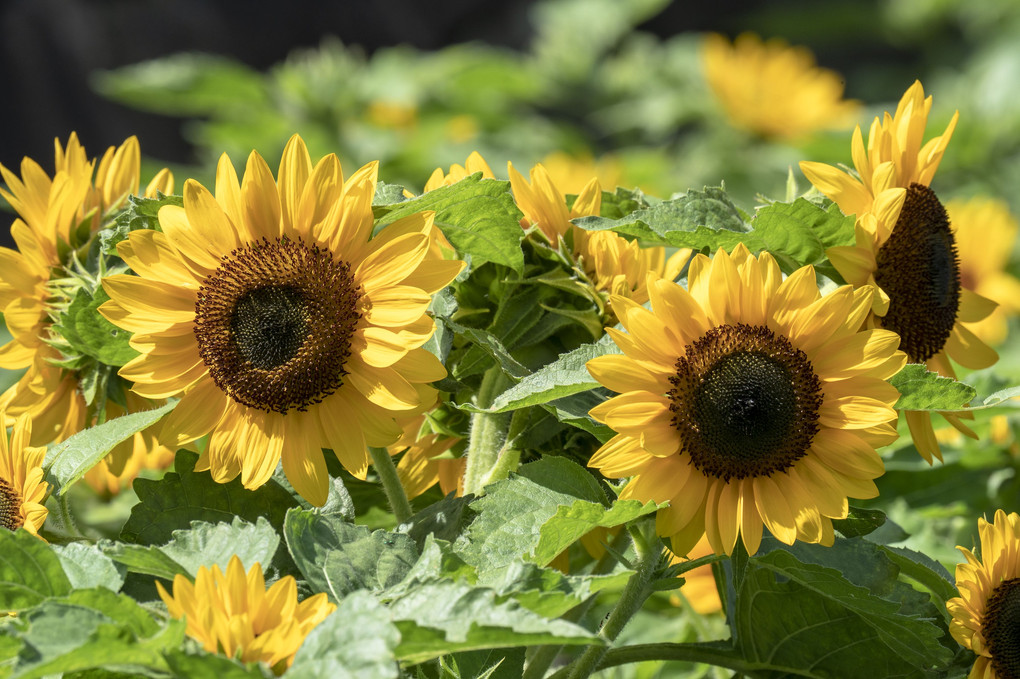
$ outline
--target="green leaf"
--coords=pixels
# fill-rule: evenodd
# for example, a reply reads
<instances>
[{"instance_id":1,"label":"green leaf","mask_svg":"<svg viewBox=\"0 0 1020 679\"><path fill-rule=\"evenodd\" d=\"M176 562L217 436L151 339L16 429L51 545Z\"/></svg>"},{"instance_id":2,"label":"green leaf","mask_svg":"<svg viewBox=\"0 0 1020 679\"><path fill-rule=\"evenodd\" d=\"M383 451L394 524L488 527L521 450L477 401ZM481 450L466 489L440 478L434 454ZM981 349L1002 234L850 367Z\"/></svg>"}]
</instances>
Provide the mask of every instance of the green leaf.
<instances>
[{"instance_id":1,"label":"green leaf","mask_svg":"<svg viewBox=\"0 0 1020 679\"><path fill-rule=\"evenodd\" d=\"M153 230L161 230L158 220L158 210L166 205L171 205L183 207L183 197L179 195L162 195L156 198L149 198L133 195L129 195L126 206L115 217L113 225L102 229L98 234L100 251L107 255L116 255L116 245L126 239L131 231L144 229Z\"/></svg>"},{"instance_id":2,"label":"green leaf","mask_svg":"<svg viewBox=\"0 0 1020 679\"><path fill-rule=\"evenodd\" d=\"M47 543L21 528L14 532L0 529L0 610L16 612L31 608L47 598L65 595L71 590L71 584L64 572L59 558Z\"/></svg>"},{"instance_id":3,"label":"green leaf","mask_svg":"<svg viewBox=\"0 0 1020 679\"><path fill-rule=\"evenodd\" d=\"M898 410L925 411L953 411L965 409L977 393L970 385L928 371L924 364L909 364L891 378L890 383L900 391L900 397L894 407Z\"/></svg>"},{"instance_id":4,"label":"green leaf","mask_svg":"<svg viewBox=\"0 0 1020 679\"><path fill-rule=\"evenodd\" d=\"M49 449L44 465L60 487L58 492L62 494L117 445L158 421L175 407L179 401L174 401L150 410L130 413L79 432Z\"/></svg>"},{"instance_id":5,"label":"green leaf","mask_svg":"<svg viewBox=\"0 0 1020 679\"><path fill-rule=\"evenodd\" d=\"M484 330L467 327L453 321L447 320L447 325L462 337L468 340L478 347L502 368L504 373L517 380L531 373L529 369L513 358L502 342L491 333ZM467 361L462 361L452 367L452 372L455 377L461 377L478 372L482 372L488 366L480 364L473 369L467 366Z\"/></svg>"},{"instance_id":6,"label":"green leaf","mask_svg":"<svg viewBox=\"0 0 1020 679\"><path fill-rule=\"evenodd\" d=\"M519 221L522 215L510 195L509 182L481 178L481 173L476 173L452 185L439 188L395 205L377 209L378 224L385 225L422 211L430 210L436 212L435 223L459 253L470 255L476 267L487 261L507 266L519 273L523 272L524 262L521 244L524 234Z\"/></svg>"},{"instance_id":7,"label":"green leaf","mask_svg":"<svg viewBox=\"0 0 1020 679\"><path fill-rule=\"evenodd\" d=\"M826 258L825 252L828 247L853 245L855 217L843 215L834 203L827 211L801 197L790 203L774 203L758 209L752 223L754 232L761 240L767 250L778 257L782 254L796 266L821 264Z\"/></svg>"},{"instance_id":8,"label":"green leaf","mask_svg":"<svg viewBox=\"0 0 1020 679\"><path fill-rule=\"evenodd\" d=\"M992 407L1001 405L1007 402L1020 397L1020 386L1013 386L998 390L983 400L983 406ZM1014 401L1010 405L1017 407L1020 403Z\"/></svg>"},{"instance_id":9,"label":"green leaf","mask_svg":"<svg viewBox=\"0 0 1020 679\"><path fill-rule=\"evenodd\" d=\"M404 192L405 188L402 186L394 184L388 184L382 181L377 181L375 194L373 200L373 206L390 206L407 201L408 199Z\"/></svg>"},{"instance_id":10,"label":"green leaf","mask_svg":"<svg viewBox=\"0 0 1020 679\"><path fill-rule=\"evenodd\" d=\"M744 215L729 199L725 191L719 188L706 187L703 191L690 191L683 195L634 212L620 219L610 219L594 216L571 220L575 225L590 231L610 230L634 236L648 241L699 250L704 249L714 250L720 247L730 250L737 244L743 242L753 251L763 249L764 245L747 223Z\"/></svg>"},{"instance_id":11,"label":"green leaf","mask_svg":"<svg viewBox=\"0 0 1020 679\"><path fill-rule=\"evenodd\" d=\"M232 522L213 524L193 520L190 530L174 530L172 539L163 546L144 546L119 543L104 543L102 547L105 553L134 572L170 579L179 573L195 578L200 567L218 565L224 572L232 556L238 556L248 571L256 561L265 568L270 564L279 544L279 535L264 517L258 517L255 524L249 523L235 516Z\"/></svg>"},{"instance_id":12,"label":"green leaf","mask_svg":"<svg viewBox=\"0 0 1020 679\"><path fill-rule=\"evenodd\" d=\"M848 518L832 521L833 527L845 537L849 538L867 535L885 524L887 519L885 513L879 510L866 509L850 506Z\"/></svg>"},{"instance_id":13,"label":"green leaf","mask_svg":"<svg viewBox=\"0 0 1020 679\"><path fill-rule=\"evenodd\" d=\"M485 579L477 584L492 587L501 597L511 597L527 609L548 618L559 617L603 589L618 590L622 588L634 571L621 569L607 575L567 575L553 568L541 567L531 563L515 562L502 573Z\"/></svg>"},{"instance_id":14,"label":"green leaf","mask_svg":"<svg viewBox=\"0 0 1020 679\"><path fill-rule=\"evenodd\" d=\"M285 490L271 480L256 490L245 490L239 478L224 484L215 482L208 471L195 472L194 467L198 457L194 452L178 451L175 461L175 472L166 473L161 480L136 479L134 489L139 498L121 532L121 539L126 542L145 545L165 545L174 538L174 531L191 529L193 521L203 521L211 524L232 522L236 516L250 523L256 523L259 517L265 517L276 530L282 529L287 509L297 504L296 500Z\"/></svg>"},{"instance_id":15,"label":"green leaf","mask_svg":"<svg viewBox=\"0 0 1020 679\"><path fill-rule=\"evenodd\" d=\"M528 557L533 562L544 565L550 563L558 554L592 530L598 527L608 528L621 525L641 516L655 512L657 507L655 502L649 501L643 504L636 500L619 500L608 509L602 505L576 499L570 506L560 505L555 514L540 529L540 539L533 554Z\"/></svg>"},{"instance_id":16,"label":"green leaf","mask_svg":"<svg viewBox=\"0 0 1020 679\"><path fill-rule=\"evenodd\" d=\"M946 666L954 653L940 642L947 630L931 622L941 617L929 597L897 579L899 570L876 545L862 539L840 539L830 548L799 543L790 548L783 547L768 537L763 543L764 552L747 560L742 576L737 578L736 598L729 618L736 647L749 662L759 663L761 668L813 677L851 676L847 668L865 668L877 677L928 677L928 670Z\"/></svg>"},{"instance_id":17,"label":"green leaf","mask_svg":"<svg viewBox=\"0 0 1020 679\"><path fill-rule=\"evenodd\" d=\"M164 654L164 658L171 670L175 679L266 679L266 673L260 671L258 664L252 663L250 667L243 667L237 661L215 654L205 652L199 648L193 651L178 648L170 650Z\"/></svg>"},{"instance_id":18,"label":"green leaf","mask_svg":"<svg viewBox=\"0 0 1020 679\"><path fill-rule=\"evenodd\" d=\"M609 336L605 335L595 343L581 346L568 353L562 354L554 361L525 377L519 382L497 396L488 410L490 412L504 412L542 404L601 386L599 382L593 378L586 368L586 362L601 355L622 353Z\"/></svg>"},{"instance_id":19,"label":"green leaf","mask_svg":"<svg viewBox=\"0 0 1020 679\"><path fill-rule=\"evenodd\" d=\"M592 419L589 414L591 409L602 402L607 398L605 390L599 389L591 391L583 392L542 404L542 408L553 414L557 420L588 432L604 443L617 433L609 427Z\"/></svg>"},{"instance_id":20,"label":"green leaf","mask_svg":"<svg viewBox=\"0 0 1020 679\"><path fill-rule=\"evenodd\" d=\"M423 583L406 595L392 601L389 606L391 616L402 636L395 653L401 662L418 663L449 653L466 650L548 644L599 644L600 639L580 626L561 620L549 620L524 608L514 601L500 601L493 590L444 580Z\"/></svg>"},{"instance_id":21,"label":"green leaf","mask_svg":"<svg viewBox=\"0 0 1020 679\"><path fill-rule=\"evenodd\" d=\"M124 569L118 565L97 546L83 542L75 542L63 546L55 544L51 547L60 560L61 565L72 587L76 589L85 589L95 587L105 587L115 592L124 584Z\"/></svg>"},{"instance_id":22,"label":"green leaf","mask_svg":"<svg viewBox=\"0 0 1020 679\"><path fill-rule=\"evenodd\" d=\"M337 610L310 632L303 642L287 674L290 679L318 679L324 677L335 679L397 679L399 673L395 650L400 640L400 633L391 621L389 611L368 592L360 591L349 595L339 603Z\"/></svg>"},{"instance_id":23,"label":"green leaf","mask_svg":"<svg viewBox=\"0 0 1020 679\"><path fill-rule=\"evenodd\" d=\"M381 530L371 531L364 526L355 525L334 516L322 515L313 510L292 509L287 514L284 533L288 548L302 574L315 592L326 592L334 602L341 601L347 594L359 589L380 591L403 580L418 558L417 548L411 536L400 533L391 533Z\"/></svg>"},{"instance_id":24,"label":"green leaf","mask_svg":"<svg viewBox=\"0 0 1020 679\"><path fill-rule=\"evenodd\" d=\"M103 288L96 289L94 293L83 287L77 290L69 306L60 315L58 323L54 326L73 349L80 353L94 358L103 364L116 367L122 366L140 354L127 343L133 334L114 325L99 313L98 307L110 299Z\"/></svg>"}]
</instances>

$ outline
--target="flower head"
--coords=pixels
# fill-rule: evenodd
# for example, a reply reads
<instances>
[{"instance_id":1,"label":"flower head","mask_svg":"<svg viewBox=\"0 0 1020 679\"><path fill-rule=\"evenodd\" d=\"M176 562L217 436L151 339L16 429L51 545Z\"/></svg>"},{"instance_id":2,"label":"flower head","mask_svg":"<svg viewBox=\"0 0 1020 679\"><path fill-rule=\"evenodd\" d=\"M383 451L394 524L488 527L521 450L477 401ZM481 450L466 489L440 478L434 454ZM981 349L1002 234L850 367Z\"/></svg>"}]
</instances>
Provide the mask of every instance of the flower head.
<instances>
[{"instance_id":1,"label":"flower head","mask_svg":"<svg viewBox=\"0 0 1020 679\"><path fill-rule=\"evenodd\" d=\"M765 42L751 33L739 35L732 45L723 35L711 34L705 37L701 53L706 80L734 125L766 137L796 139L821 129L845 127L850 123L859 109L857 101L843 100L843 79L835 72L817 67L813 56L807 48L789 46L781 40L776 39Z\"/></svg>"},{"instance_id":2,"label":"flower head","mask_svg":"<svg viewBox=\"0 0 1020 679\"><path fill-rule=\"evenodd\" d=\"M594 454L589 464L611 478L632 477L620 497L671 503L657 514L657 532L670 538L676 555L687 555L704 534L716 553L731 553L739 534L750 554L758 549L764 525L779 541L832 544L832 519L844 518L848 511L847 497L869 498L878 494L873 480L885 470L875 448L894 441L897 391L885 381L906 363L897 335L884 329L858 330L870 307L870 290L844 286L822 298L811 266L802 268L784 280L776 261L767 253L754 257L740 244L731 255L720 249L712 260L702 254L691 260L688 291L667 280L648 280L651 310L623 297L613 297L614 310L627 332L606 328L624 355L603 355L588 362L588 370L601 383L619 394L589 411L592 417L619 432Z\"/></svg>"},{"instance_id":3,"label":"flower head","mask_svg":"<svg viewBox=\"0 0 1020 679\"><path fill-rule=\"evenodd\" d=\"M946 606L951 616L950 631L955 640L978 655L969 676L973 679L1013 679L1020 676L1020 515L1013 513L1007 514L1000 509L996 511L993 521L990 525L983 517L978 519L980 542L980 559L969 549L958 547L967 561L956 566L956 583L961 596L947 600Z\"/></svg>"},{"instance_id":4,"label":"flower head","mask_svg":"<svg viewBox=\"0 0 1020 679\"><path fill-rule=\"evenodd\" d=\"M32 421L26 413L16 419L9 441L5 431L0 438L0 525L7 530L15 530L21 526L36 536L49 511L43 505L48 488L41 465L45 456L45 447L30 447Z\"/></svg>"},{"instance_id":5,"label":"flower head","mask_svg":"<svg viewBox=\"0 0 1020 679\"><path fill-rule=\"evenodd\" d=\"M426 312L432 294L447 285L463 267L463 262L438 259L432 244L438 236L431 213L420 213L391 224L373 238L372 199L375 191L377 163L366 165L345 181L336 155L325 157L313 167L303 141L296 134L287 144L276 180L257 152L250 155L242 184L225 154L218 165L215 196L195 180L184 184L184 207L166 206L158 212L162 231L138 230L118 246L119 254L137 275L116 275L102 281L111 299L99 309L113 324L135 333L130 344L141 353L119 371L137 394L150 398L181 397L163 426L161 438L171 448L210 435L196 469L210 469L215 480L225 483L240 474L246 488L257 488L267 481L280 461L291 485L312 504L323 505L327 496L328 474L321 448L331 448L348 471L363 477L369 462L366 446L389 446L402 435L400 422L424 411L435 402L437 391L427 384L447 375L438 359L422 347L436 327Z\"/></svg>"},{"instance_id":6,"label":"flower head","mask_svg":"<svg viewBox=\"0 0 1020 679\"><path fill-rule=\"evenodd\" d=\"M224 574L216 564L210 569L200 566L194 584L182 575L175 576L171 596L157 580L157 589L172 618L187 620L187 634L201 643L207 652L220 654L246 662L265 662L279 676L289 667L306 636L336 609L323 592L298 603L296 582L292 576L285 576L266 589L261 565L256 563L246 573L240 560L235 554L231 559Z\"/></svg>"}]
</instances>

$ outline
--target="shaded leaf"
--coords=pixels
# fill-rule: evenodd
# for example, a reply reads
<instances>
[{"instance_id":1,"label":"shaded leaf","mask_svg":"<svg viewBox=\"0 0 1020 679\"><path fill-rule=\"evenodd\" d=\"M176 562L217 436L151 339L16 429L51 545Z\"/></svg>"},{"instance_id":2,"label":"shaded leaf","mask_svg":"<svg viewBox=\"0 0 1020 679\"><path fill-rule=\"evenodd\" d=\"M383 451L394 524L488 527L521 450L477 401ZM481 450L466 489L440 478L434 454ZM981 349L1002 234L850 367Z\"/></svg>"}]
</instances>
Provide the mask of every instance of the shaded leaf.
<instances>
[{"instance_id":1,"label":"shaded leaf","mask_svg":"<svg viewBox=\"0 0 1020 679\"><path fill-rule=\"evenodd\" d=\"M18 612L35 606L47 598L65 595L71 590L71 584L64 572L59 558L48 544L22 529L12 532L0 529L0 610Z\"/></svg>"},{"instance_id":2,"label":"shaded leaf","mask_svg":"<svg viewBox=\"0 0 1020 679\"><path fill-rule=\"evenodd\" d=\"M900 396L894 407L898 410L927 411L951 411L966 408L976 394L974 388L969 385L927 370L923 364L909 364L891 378L890 383L899 390Z\"/></svg>"}]
</instances>

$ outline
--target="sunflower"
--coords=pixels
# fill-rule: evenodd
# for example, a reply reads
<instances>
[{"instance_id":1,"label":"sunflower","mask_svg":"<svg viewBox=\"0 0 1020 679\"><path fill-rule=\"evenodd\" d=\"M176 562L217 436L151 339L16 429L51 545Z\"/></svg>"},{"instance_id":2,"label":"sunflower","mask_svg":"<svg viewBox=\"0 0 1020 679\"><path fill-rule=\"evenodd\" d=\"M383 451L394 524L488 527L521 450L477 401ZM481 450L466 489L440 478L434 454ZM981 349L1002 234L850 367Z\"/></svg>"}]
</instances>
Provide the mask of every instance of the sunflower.
<instances>
[{"instance_id":1,"label":"sunflower","mask_svg":"<svg viewBox=\"0 0 1020 679\"><path fill-rule=\"evenodd\" d=\"M796 139L822 129L847 127L859 111L859 102L843 99L844 81L837 73L816 66L814 56L805 47L790 47L783 40L775 39L764 42L755 35L746 33L737 37L734 44L719 34L705 35L701 53L705 78L733 125L768 138Z\"/></svg>"},{"instance_id":2,"label":"sunflower","mask_svg":"<svg viewBox=\"0 0 1020 679\"><path fill-rule=\"evenodd\" d=\"M459 496L463 494L463 474L467 458L438 457L448 452L461 439L432 431L422 431L427 418L425 414L404 423L402 437L388 448L391 455L404 453L397 466L397 470L400 481L409 499L413 499L438 483L444 495L454 492Z\"/></svg>"},{"instance_id":3,"label":"sunflower","mask_svg":"<svg viewBox=\"0 0 1020 679\"><path fill-rule=\"evenodd\" d=\"M452 165L447 173L443 172L442 168L436 168L426 183L424 193L444 186L449 186L477 172L482 172L482 178L491 179L495 178L491 168L479 153L475 151L468 156L464 166L457 164Z\"/></svg>"},{"instance_id":4,"label":"sunflower","mask_svg":"<svg viewBox=\"0 0 1020 679\"><path fill-rule=\"evenodd\" d=\"M721 611L722 605L713 571L712 564L706 564L683 573L684 582L678 594L671 595L670 600L675 605L680 605L680 595L699 615L707 615ZM692 560L713 554L713 549L704 535L685 558ZM670 563L681 563L684 559L673 554Z\"/></svg>"},{"instance_id":5,"label":"sunflower","mask_svg":"<svg viewBox=\"0 0 1020 679\"><path fill-rule=\"evenodd\" d=\"M26 413L16 419L9 441L5 431L0 438L0 525L11 531L21 527L36 536L48 513L43 503L49 487L44 480L42 465L46 451L44 447L30 447L32 421Z\"/></svg>"},{"instance_id":6,"label":"sunflower","mask_svg":"<svg viewBox=\"0 0 1020 679\"><path fill-rule=\"evenodd\" d=\"M572 219L600 214L602 189L597 178L591 178L577 196L572 206L568 209L565 195L560 191L543 165L537 163L530 171L530 183L508 162L508 171L516 203L524 214L521 223L524 228L537 228L555 246L569 236L574 254L597 291L628 297L642 304L649 299L646 284L649 272L672 281L679 274L691 253L690 249L679 249L667 258L664 248L659 246L642 248L638 242L628 240L611 231L587 231L571 224Z\"/></svg>"},{"instance_id":7,"label":"sunflower","mask_svg":"<svg viewBox=\"0 0 1020 679\"><path fill-rule=\"evenodd\" d=\"M402 436L400 422L424 411L436 401L437 391L427 384L447 375L439 360L421 346L433 335L435 324L426 313L432 294L446 286L463 268L463 262L435 259L431 247L436 236L432 213L420 213L391 224L373 238L372 206L378 166L371 162L344 181L340 163L332 153L313 166L304 143L296 134L286 145L276 181L260 155L250 154L242 184L225 154L218 162L215 196L193 179L184 184L184 207L164 206L158 214L162 231L136 230L119 247L119 254L137 275L113 275L102 282L111 299L99 309L109 321L134 334L130 344L141 353L119 371L137 394L149 398L181 397L162 427L161 440L172 449L209 434L196 469L209 469L217 482L227 482L240 474L245 488L254 489L266 483L280 460L289 482L309 502L321 506L327 497L328 475L321 448L331 448L345 468L363 479L370 459L365 446L387 447Z\"/></svg>"},{"instance_id":8,"label":"sunflower","mask_svg":"<svg viewBox=\"0 0 1020 679\"><path fill-rule=\"evenodd\" d=\"M867 327L880 326L897 332L911 363L925 363L930 370L956 378L949 358L970 369L983 369L997 362L998 355L970 329L969 324L982 322L995 310L996 303L963 285L961 260L947 211L929 186L956 124L956 114L943 134L921 145L932 97L925 98L921 84L915 81L902 98L894 116L873 122L866 150L858 127L853 136L852 152L860 180L834 168L817 163L801 162L802 170L820 191L836 202L845 214L857 214L854 246L829 248L827 255L848 284L877 287L872 312L866 320ZM904 411L915 446L925 460L942 459L929 411ZM965 434L976 437L957 414L942 413L951 424Z\"/></svg>"},{"instance_id":9,"label":"sunflower","mask_svg":"<svg viewBox=\"0 0 1020 679\"><path fill-rule=\"evenodd\" d=\"M48 341L53 338L52 324L59 311L51 285L70 263L62 253L81 224L87 225L90 234L103 226L110 213L121 207L129 194L139 192L140 154L137 138L131 137L116 149L110 147L98 163L89 159L74 133L64 148L55 140L55 173L51 179L33 159L23 159L21 178L0 164L0 172L10 191L0 192L19 214L10 231L18 249L0 248L0 306L13 339L0 349L0 368L28 371L0 397L0 408L7 409L7 425L23 413L29 413L34 421L32 445L41 445L62 440L86 426L86 405L79 388L77 374L54 365L62 356ZM173 177L165 168L146 186L145 195L173 191Z\"/></svg>"},{"instance_id":10,"label":"sunflower","mask_svg":"<svg viewBox=\"0 0 1020 679\"><path fill-rule=\"evenodd\" d=\"M749 553L757 552L764 524L780 542L833 543L832 519L847 517L847 497L868 498L878 494L873 480L885 471L875 448L894 441L897 391L885 381L905 365L906 355L896 349L900 338L885 329L858 330L871 305L871 289L844 286L822 298L812 266L802 267L783 281L778 264L768 252L755 257L739 244L731 255L720 249L713 259L698 254L690 264L688 291L671 281L649 278L651 310L620 296L612 299L625 333L610 327L606 330L624 353L591 359L587 369L601 384L620 394L593 408L589 415L619 432L596 452L588 463L610 478L631 477L620 498L670 503L656 518L658 534L669 537L676 555L687 555L704 534L716 554L731 553L739 533Z\"/></svg>"},{"instance_id":11,"label":"sunflower","mask_svg":"<svg viewBox=\"0 0 1020 679\"><path fill-rule=\"evenodd\" d=\"M959 258L961 286L997 303L998 307L985 319L970 325L969 329L983 341L991 345L1000 344L1007 335L1007 316L1020 312L1020 280L1006 271L1018 235L1018 221L1004 201L985 197L966 200L949 200L945 205L954 233Z\"/></svg>"},{"instance_id":12,"label":"sunflower","mask_svg":"<svg viewBox=\"0 0 1020 679\"><path fill-rule=\"evenodd\" d=\"M157 580L156 587L172 618L187 620L187 634L201 643L207 652L217 653L246 662L265 662L278 677L288 669L307 635L337 608L322 592L298 603L296 580L289 575L277 580L267 591L261 566L258 562L246 573L239 557L234 555L228 563L225 575L216 564L210 569L201 565L193 583L181 574L175 576L171 596Z\"/></svg>"},{"instance_id":13,"label":"sunflower","mask_svg":"<svg viewBox=\"0 0 1020 679\"><path fill-rule=\"evenodd\" d=\"M950 633L961 644L978 655L969 675L969 679L1014 679L1020 676L1020 515L1013 513L1007 514L1001 509L996 511L992 525L982 517L978 519L980 542L980 559L966 548L958 547L967 561L956 566L956 584L961 596L949 599L945 604L951 616Z\"/></svg>"}]
</instances>

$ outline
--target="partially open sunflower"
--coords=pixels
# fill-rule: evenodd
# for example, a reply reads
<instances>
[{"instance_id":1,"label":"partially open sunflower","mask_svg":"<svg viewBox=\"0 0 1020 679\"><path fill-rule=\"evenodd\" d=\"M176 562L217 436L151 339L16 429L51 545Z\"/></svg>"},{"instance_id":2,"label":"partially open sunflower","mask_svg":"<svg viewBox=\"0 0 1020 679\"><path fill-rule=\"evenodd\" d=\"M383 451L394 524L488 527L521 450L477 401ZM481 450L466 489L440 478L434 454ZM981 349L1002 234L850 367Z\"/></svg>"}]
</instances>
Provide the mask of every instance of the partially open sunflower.
<instances>
[{"instance_id":1,"label":"partially open sunflower","mask_svg":"<svg viewBox=\"0 0 1020 679\"><path fill-rule=\"evenodd\" d=\"M676 555L687 555L705 533L715 553L731 553L739 535L750 554L758 549L764 525L781 542L833 543L832 519L848 516L847 497L868 498L878 494L873 480L885 470L875 448L894 441L897 391L886 382L907 361L895 334L884 329L858 330L871 305L871 289L845 286L822 298L811 266L802 268L784 280L775 259L766 252L755 258L740 244L731 255L720 249L712 260L700 254L690 262L689 291L667 280L648 280L652 310L620 296L612 300L625 331L606 328L624 355L607 355L588 361L588 370L601 383L619 394L589 411L592 417L620 432L598 450L588 463L610 478L632 477L620 497L670 503L657 514L657 532L670 538Z\"/></svg>"},{"instance_id":2,"label":"partially open sunflower","mask_svg":"<svg viewBox=\"0 0 1020 679\"><path fill-rule=\"evenodd\" d=\"M959 547L967 562L956 566L956 583L961 596L949 599L945 604L951 616L950 633L959 643L978 655L969 675L969 679L1017 679L1020 675L1020 515L1013 513L1007 514L1001 509L996 511L993 521L990 525L983 517L978 519L980 543L980 558L964 547Z\"/></svg>"},{"instance_id":3,"label":"partially open sunflower","mask_svg":"<svg viewBox=\"0 0 1020 679\"><path fill-rule=\"evenodd\" d=\"M49 486L44 480L42 465L47 450L43 447L33 447L28 444L31 437L32 422L28 414L22 414L15 422L9 438L6 431L0 433L0 527L13 531L21 527L36 536L49 513L44 504ZM0 417L5 414L0 410Z\"/></svg>"},{"instance_id":4,"label":"partially open sunflower","mask_svg":"<svg viewBox=\"0 0 1020 679\"><path fill-rule=\"evenodd\" d=\"M853 136L852 153L858 177L821 163L801 162L803 172L821 192L837 203L845 214L857 214L854 246L829 248L827 255L845 280L855 286L872 285L879 290L866 324L891 329L902 337L901 348L913 363L925 363L929 369L950 377L956 377L949 358L970 369L983 369L997 362L997 353L968 328L968 324L981 322L993 312L997 304L962 285L960 257L946 210L930 186L957 121L955 114L944 133L921 145L933 98L925 98L921 83L915 82L904 95L893 117L886 113L884 120L874 119L866 149L858 126ZM905 417L918 452L930 463L942 457L928 411L905 411ZM947 420L963 433L974 435L957 414L943 413Z\"/></svg>"},{"instance_id":5,"label":"partially open sunflower","mask_svg":"<svg viewBox=\"0 0 1020 679\"><path fill-rule=\"evenodd\" d=\"M431 213L416 214L387 226L373 238L372 200L376 189L377 163L366 165L345 181L336 155L325 157L313 167L303 141L296 135L286 145L277 180L258 153L250 155L242 184L225 154L217 169L215 196L193 179L184 186L184 207L166 206L158 212L162 231L133 231L117 250L137 275L117 275L103 280L111 299L100 310L111 322L135 334L130 343L142 354L119 370L138 394L151 398L181 397L181 402L164 423L162 438L171 448L210 435L196 469L210 469L215 480L225 482L240 474L246 488L262 486L280 461L291 484L309 503L324 504L329 480L321 448L331 448L348 471L363 477L370 459L365 445L384 447L401 437L400 421L421 413L435 402L437 391L427 384L447 375L439 360L421 346L433 335L435 324L426 313L432 294L447 285L463 267L463 262L437 259L431 246L437 235Z\"/></svg>"}]
</instances>

